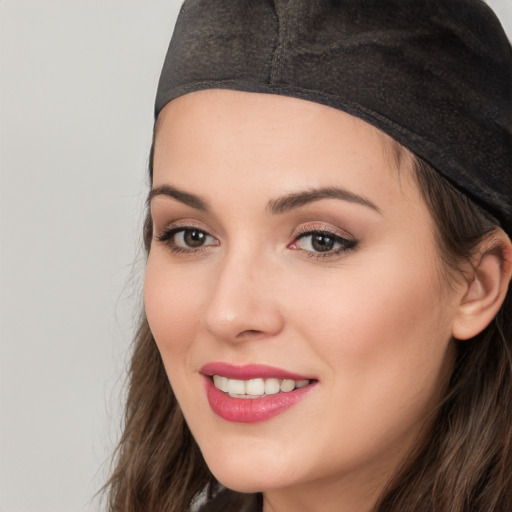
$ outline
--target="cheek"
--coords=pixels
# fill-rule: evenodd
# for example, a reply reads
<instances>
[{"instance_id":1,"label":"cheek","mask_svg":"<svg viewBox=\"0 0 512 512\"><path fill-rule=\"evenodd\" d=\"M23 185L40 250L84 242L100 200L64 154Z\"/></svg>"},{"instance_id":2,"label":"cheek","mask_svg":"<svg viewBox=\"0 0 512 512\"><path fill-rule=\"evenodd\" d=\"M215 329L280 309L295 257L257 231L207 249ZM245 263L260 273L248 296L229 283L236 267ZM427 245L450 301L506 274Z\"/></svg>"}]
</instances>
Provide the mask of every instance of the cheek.
<instances>
[{"instance_id":1,"label":"cheek","mask_svg":"<svg viewBox=\"0 0 512 512\"><path fill-rule=\"evenodd\" d=\"M337 279L334 272L325 283L318 282L307 290L296 290L294 295L308 298L301 301L296 299L295 324L300 331L300 338L308 340L308 349L315 351L310 360L325 362L322 385L325 390L325 401L318 401L313 415L322 419L316 427L318 438L331 440L322 450L308 454L322 467L334 469L342 461L365 462L381 452L381 460L392 459L413 442L418 427L437 402L441 386L450 370L450 320L446 312L448 304L439 300L440 294L436 282L436 270L428 270L426 261L412 265L398 255L391 255L388 261L382 255L379 259L382 266L367 265L359 270L353 267Z\"/></svg>"},{"instance_id":2,"label":"cheek","mask_svg":"<svg viewBox=\"0 0 512 512\"><path fill-rule=\"evenodd\" d=\"M333 273L323 286L309 287L309 293L295 294L308 297L297 311L296 317L304 338L310 340L310 344L318 358L326 362L329 368L327 383L352 412L360 411L361 419L375 421L378 411L383 418L392 413L402 422L401 413L412 415L409 420L430 404L444 378L450 341L451 323L450 318L451 304L443 296L437 283L437 269L427 257L424 261L409 258L407 254L379 254L378 263L367 261L359 269L354 266L337 276Z\"/></svg>"},{"instance_id":3,"label":"cheek","mask_svg":"<svg viewBox=\"0 0 512 512\"><path fill-rule=\"evenodd\" d=\"M180 272L170 268L157 256L149 256L144 283L144 296L145 310L149 325L158 347L164 358L164 362L171 361L175 359L165 357L168 352L176 355L185 353L191 342L194 332L200 324L200 297L194 284Z\"/></svg>"},{"instance_id":4,"label":"cheek","mask_svg":"<svg viewBox=\"0 0 512 512\"><path fill-rule=\"evenodd\" d=\"M450 305L439 284L439 273L434 255L422 254L417 250L397 250L393 248L384 248L347 265L338 272L334 271L324 276L323 280L296 295L304 297L302 313L308 324L314 326L319 339L337 339L340 351L347 351L364 360L394 347L422 346L420 339L433 338L429 345L434 346L437 338L436 334L440 334L444 342L449 331Z\"/></svg>"},{"instance_id":5,"label":"cheek","mask_svg":"<svg viewBox=\"0 0 512 512\"><path fill-rule=\"evenodd\" d=\"M382 350L388 345L399 344L410 336L419 326L428 323L429 316L438 314L434 294L430 293L430 284L413 275L413 279L397 279L390 276L376 276L369 272L365 272L358 275L343 276L337 284L335 277L323 287L310 287L302 292L297 290L295 294L304 298L296 300L298 317L304 319L302 323L304 330L310 331L309 337L325 340L325 345L332 349L338 346L340 351L347 351L362 356L370 356L373 352Z\"/></svg>"}]
</instances>

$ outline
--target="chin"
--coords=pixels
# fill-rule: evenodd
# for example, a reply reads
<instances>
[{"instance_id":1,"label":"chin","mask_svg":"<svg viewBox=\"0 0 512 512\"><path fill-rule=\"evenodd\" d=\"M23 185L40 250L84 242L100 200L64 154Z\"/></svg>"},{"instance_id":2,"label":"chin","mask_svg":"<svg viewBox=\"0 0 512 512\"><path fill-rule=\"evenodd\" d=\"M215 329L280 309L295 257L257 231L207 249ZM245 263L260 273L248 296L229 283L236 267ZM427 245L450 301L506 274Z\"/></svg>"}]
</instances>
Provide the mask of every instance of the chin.
<instances>
[{"instance_id":1,"label":"chin","mask_svg":"<svg viewBox=\"0 0 512 512\"><path fill-rule=\"evenodd\" d=\"M242 493L251 494L261 492L268 489L267 488L259 485L249 478L250 479L241 479L236 477L231 479L223 479L216 476L217 480L225 487L234 491Z\"/></svg>"},{"instance_id":2,"label":"chin","mask_svg":"<svg viewBox=\"0 0 512 512\"><path fill-rule=\"evenodd\" d=\"M237 452L224 451L220 456L208 457L208 453L205 459L210 470L217 480L224 486L232 490L243 493L253 493L265 491L277 488L287 487L292 484L290 472L286 468L276 464L276 456L258 457L257 461L246 453L242 456Z\"/></svg>"},{"instance_id":3,"label":"chin","mask_svg":"<svg viewBox=\"0 0 512 512\"><path fill-rule=\"evenodd\" d=\"M240 474L228 473L219 475L213 473L217 480L225 487L237 492L251 494L251 493L266 492L277 489L282 489L290 486L291 482L281 482L274 479L270 482L268 478L255 478L254 473L248 471L247 474L241 475Z\"/></svg>"}]
</instances>

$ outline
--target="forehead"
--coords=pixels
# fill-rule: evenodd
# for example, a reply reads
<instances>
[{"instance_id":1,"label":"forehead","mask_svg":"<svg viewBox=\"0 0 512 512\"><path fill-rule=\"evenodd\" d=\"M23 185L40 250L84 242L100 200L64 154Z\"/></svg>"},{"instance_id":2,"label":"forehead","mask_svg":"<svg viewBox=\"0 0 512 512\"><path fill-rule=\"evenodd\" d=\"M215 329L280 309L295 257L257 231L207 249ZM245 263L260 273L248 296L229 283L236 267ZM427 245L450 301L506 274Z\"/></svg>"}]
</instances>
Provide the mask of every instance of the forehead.
<instances>
[{"instance_id":1,"label":"forehead","mask_svg":"<svg viewBox=\"0 0 512 512\"><path fill-rule=\"evenodd\" d=\"M415 187L411 180L403 178L411 174L407 165L400 164L398 146L391 138L367 123L344 112L309 101L270 94L251 93L227 90L209 90L188 94L170 102L159 116L156 130L154 164L154 186L171 183L188 188L193 193L208 193L212 186L224 185L237 188L240 193L244 190L260 191L268 195L293 192L298 188L308 188L320 186L340 186L353 189L355 193L367 193L381 195L385 192L409 196Z\"/></svg>"}]
</instances>

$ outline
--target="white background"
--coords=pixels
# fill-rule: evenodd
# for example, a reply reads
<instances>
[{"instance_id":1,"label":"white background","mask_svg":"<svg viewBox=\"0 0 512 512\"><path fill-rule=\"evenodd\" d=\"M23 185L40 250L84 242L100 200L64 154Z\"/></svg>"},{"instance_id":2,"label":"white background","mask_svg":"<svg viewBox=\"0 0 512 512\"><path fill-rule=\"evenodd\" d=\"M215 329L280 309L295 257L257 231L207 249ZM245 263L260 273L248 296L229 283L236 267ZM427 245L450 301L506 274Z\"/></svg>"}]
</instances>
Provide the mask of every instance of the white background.
<instances>
[{"instance_id":1,"label":"white background","mask_svg":"<svg viewBox=\"0 0 512 512\"><path fill-rule=\"evenodd\" d=\"M142 252L139 243L146 186L145 173L151 137L154 95L161 66L181 0L0 0L0 441L0 512L71 512L101 510L101 504L93 497L108 473L108 460L119 431L122 393L128 351L140 303ZM512 0L491 0L510 36L512 36Z\"/></svg>"}]
</instances>

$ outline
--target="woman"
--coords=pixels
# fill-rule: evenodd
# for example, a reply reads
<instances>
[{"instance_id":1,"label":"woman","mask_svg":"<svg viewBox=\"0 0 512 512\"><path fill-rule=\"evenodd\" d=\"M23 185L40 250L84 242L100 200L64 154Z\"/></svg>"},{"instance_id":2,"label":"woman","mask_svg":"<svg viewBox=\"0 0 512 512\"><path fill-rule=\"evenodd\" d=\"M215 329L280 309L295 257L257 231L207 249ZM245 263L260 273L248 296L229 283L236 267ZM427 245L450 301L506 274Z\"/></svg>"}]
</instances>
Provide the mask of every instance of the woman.
<instances>
[{"instance_id":1,"label":"woman","mask_svg":"<svg viewBox=\"0 0 512 512\"><path fill-rule=\"evenodd\" d=\"M111 481L110 506L112 511L257 510L267 512L304 511L512 511L512 317L509 287L512 271L512 142L511 48L495 16L481 1L287 1L187 0L183 6L165 62L157 96L154 147L151 158L151 187L144 235L148 256L145 284L145 309L133 355L125 428L116 469Z\"/></svg>"}]
</instances>

